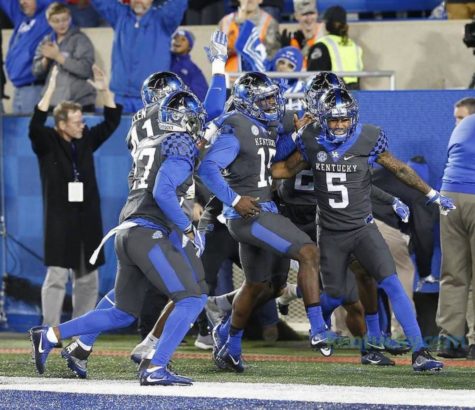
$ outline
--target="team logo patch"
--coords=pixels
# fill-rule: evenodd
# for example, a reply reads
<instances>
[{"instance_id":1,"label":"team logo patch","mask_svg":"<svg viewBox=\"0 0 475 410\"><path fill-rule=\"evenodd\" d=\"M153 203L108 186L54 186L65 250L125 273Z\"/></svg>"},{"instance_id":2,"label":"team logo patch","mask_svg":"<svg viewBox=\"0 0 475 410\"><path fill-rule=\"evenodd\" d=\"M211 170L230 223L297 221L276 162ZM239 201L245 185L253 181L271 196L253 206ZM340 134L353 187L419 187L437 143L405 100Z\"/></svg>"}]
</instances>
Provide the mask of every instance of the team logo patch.
<instances>
[{"instance_id":1,"label":"team logo patch","mask_svg":"<svg viewBox=\"0 0 475 410\"><path fill-rule=\"evenodd\" d=\"M163 238L163 232L162 232L158 230L157 230L153 233L152 238L155 239L159 239Z\"/></svg>"},{"instance_id":2,"label":"team logo patch","mask_svg":"<svg viewBox=\"0 0 475 410\"><path fill-rule=\"evenodd\" d=\"M260 135L259 134L259 130L257 126L256 125L252 125L251 127L251 131L254 136Z\"/></svg>"},{"instance_id":3,"label":"team logo patch","mask_svg":"<svg viewBox=\"0 0 475 410\"><path fill-rule=\"evenodd\" d=\"M326 152L322 151L320 151L319 153L318 151L317 158L319 162L325 162L327 160L327 156L328 157Z\"/></svg>"},{"instance_id":4,"label":"team logo patch","mask_svg":"<svg viewBox=\"0 0 475 410\"><path fill-rule=\"evenodd\" d=\"M333 158L339 158L339 153L336 151L334 151L331 153L332 157Z\"/></svg>"},{"instance_id":5,"label":"team logo patch","mask_svg":"<svg viewBox=\"0 0 475 410\"><path fill-rule=\"evenodd\" d=\"M213 226L215 225L211 223L207 225L206 228L206 232L210 232L214 231L215 226Z\"/></svg>"}]
</instances>

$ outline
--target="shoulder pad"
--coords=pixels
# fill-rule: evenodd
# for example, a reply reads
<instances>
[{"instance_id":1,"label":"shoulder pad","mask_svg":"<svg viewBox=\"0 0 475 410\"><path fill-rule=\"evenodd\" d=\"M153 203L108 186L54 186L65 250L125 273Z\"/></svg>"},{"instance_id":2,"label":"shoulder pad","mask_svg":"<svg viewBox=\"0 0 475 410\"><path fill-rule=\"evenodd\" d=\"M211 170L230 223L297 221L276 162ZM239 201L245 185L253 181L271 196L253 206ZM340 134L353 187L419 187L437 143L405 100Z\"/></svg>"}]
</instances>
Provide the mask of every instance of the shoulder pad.
<instances>
[{"instance_id":1,"label":"shoulder pad","mask_svg":"<svg viewBox=\"0 0 475 410\"><path fill-rule=\"evenodd\" d=\"M164 156L169 157L186 157L190 159L194 159L196 155L197 150L193 138L189 135L185 133L171 133L164 136L161 145L161 151Z\"/></svg>"}]
</instances>

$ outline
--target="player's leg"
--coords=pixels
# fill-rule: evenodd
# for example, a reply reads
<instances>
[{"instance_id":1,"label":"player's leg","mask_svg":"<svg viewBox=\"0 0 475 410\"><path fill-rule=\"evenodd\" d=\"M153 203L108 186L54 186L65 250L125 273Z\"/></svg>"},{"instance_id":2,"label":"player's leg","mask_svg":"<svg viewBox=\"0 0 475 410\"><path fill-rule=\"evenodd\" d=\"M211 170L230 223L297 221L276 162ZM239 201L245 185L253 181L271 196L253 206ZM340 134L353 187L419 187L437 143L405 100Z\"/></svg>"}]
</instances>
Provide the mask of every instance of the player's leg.
<instances>
[{"instance_id":1,"label":"player's leg","mask_svg":"<svg viewBox=\"0 0 475 410\"><path fill-rule=\"evenodd\" d=\"M171 373L167 367L172 355L181 342L203 307L206 300L201 284L204 283L202 267L198 258L193 254L194 261L188 260L188 255L184 249L166 236L159 238L152 238L149 229L135 227L130 236L127 249L129 257L134 261L150 283L174 301L175 306L165 322L157 347L148 368L142 371L140 375L140 384L148 385L191 384L191 379Z\"/></svg>"},{"instance_id":2,"label":"player's leg","mask_svg":"<svg viewBox=\"0 0 475 410\"><path fill-rule=\"evenodd\" d=\"M381 288L385 291L389 298L393 307L395 315L402 327L413 351L413 367L415 371L426 370L435 370L443 368L442 362L435 360L429 353L425 344L419 327L416 318L414 308L397 276L395 265L388 247L379 231L375 225L367 225L365 228L359 231L357 240L355 241L354 254L366 271L375 278Z\"/></svg>"},{"instance_id":3,"label":"player's leg","mask_svg":"<svg viewBox=\"0 0 475 410\"><path fill-rule=\"evenodd\" d=\"M243 228L247 229L248 241L258 246L264 247L279 255L294 259L299 261L298 284L302 294L311 329L311 338L314 347L324 346L328 340L326 326L322 316L319 291L318 270L319 251L311 239L288 219L279 214L268 212L262 212L259 216L245 221Z\"/></svg>"}]
</instances>

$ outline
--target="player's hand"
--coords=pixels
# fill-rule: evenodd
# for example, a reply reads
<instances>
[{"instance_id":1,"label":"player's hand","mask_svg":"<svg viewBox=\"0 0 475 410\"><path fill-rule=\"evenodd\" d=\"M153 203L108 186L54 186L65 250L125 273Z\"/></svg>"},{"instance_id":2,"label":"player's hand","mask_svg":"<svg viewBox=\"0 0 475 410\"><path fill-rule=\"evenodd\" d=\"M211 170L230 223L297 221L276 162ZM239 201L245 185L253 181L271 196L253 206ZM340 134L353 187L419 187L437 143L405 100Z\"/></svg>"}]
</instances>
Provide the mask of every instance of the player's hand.
<instances>
[{"instance_id":1,"label":"player's hand","mask_svg":"<svg viewBox=\"0 0 475 410\"><path fill-rule=\"evenodd\" d=\"M429 276L420 278L417 283L416 285L415 292L420 292L422 289L424 284L432 284L437 283L440 281L431 274Z\"/></svg>"},{"instance_id":2,"label":"player's hand","mask_svg":"<svg viewBox=\"0 0 475 410\"><path fill-rule=\"evenodd\" d=\"M256 216L260 213L260 209L258 201L260 199L248 196L242 196L238 202L233 208L244 218L248 218Z\"/></svg>"},{"instance_id":3,"label":"player's hand","mask_svg":"<svg viewBox=\"0 0 475 410\"><path fill-rule=\"evenodd\" d=\"M227 51L228 39L226 33L219 30L217 30L212 34L209 46L205 46L204 49L209 60L212 64L215 60L219 60L225 63L227 61L228 55Z\"/></svg>"},{"instance_id":4,"label":"player's hand","mask_svg":"<svg viewBox=\"0 0 475 410\"><path fill-rule=\"evenodd\" d=\"M199 232L193 224L188 231L184 233L182 240L182 247L185 248L190 241L195 248L197 257L199 257L203 254L205 246L205 236L204 232Z\"/></svg>"},{"instance_id":5,"label":"player's hand","mask_svg":"<svg viewBox=\"0 0 475 410\"><path fill-rule=\"evenodd\" d=\"M451 210L455 210L456 208L454 202L451 198L441 195L438 191L432 190L426 195L428 197L428 201L425 203L428 205L432 203L436 203L439 207L440 214L443 215L447 215Z\"/></svg>"},{"instance_id":6,"label":"player's hand","mask_svg":"<svg viewBox=\"0 0 475 410\"><path fill-rule=\"evenodd\" d=\"M306 112L301 119L300 119L296 113L293 118L295 131L299 132L298 131L305 126L310 124L314 122L315 120L313 116L310 113Z\"/></svg>"},{"instance_id":7,"label":"player's hand","mask_svg":"<svg viewBox=\"0 0 475 410\"><path fill-rule=\"evenodd\" d=\"M397 216L401 219L402 222L407 223L408 223L410 214L410 210L408 206L398 198L396 196L392 204L392 207Z\"/></svg>"}]
</instances>

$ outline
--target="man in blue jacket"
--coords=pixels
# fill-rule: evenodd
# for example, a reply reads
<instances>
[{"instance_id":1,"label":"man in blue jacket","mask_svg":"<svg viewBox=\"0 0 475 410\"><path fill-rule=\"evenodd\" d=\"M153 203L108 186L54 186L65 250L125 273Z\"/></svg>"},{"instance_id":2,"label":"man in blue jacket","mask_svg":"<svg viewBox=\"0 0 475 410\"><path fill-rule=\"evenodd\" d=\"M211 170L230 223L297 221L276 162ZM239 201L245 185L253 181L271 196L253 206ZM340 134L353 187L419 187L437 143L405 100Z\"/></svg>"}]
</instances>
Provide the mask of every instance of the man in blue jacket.
<instances>
[{"instance_id":1,"label":"man in blue jacket","mask_svg":"<svg viewBox=\"0 0 475 410\"><path fill-rule=\"evenodd\" d=\"M111 89L115 94L116 102L123 105L125 113L134 113L143 107L140 92L143 81L152 73L160 71L170 71L171 58L170 45L172 35L180 23L187 6L188 0L166 0L158 8L152 6L153 0L130 0L130 7L116 1L104 0L92 0L93 4L103 18L109 22L115 31L114 36L111 66Z\"/></svg>"},{"instance_id":2,"label":"man in blue jacket","mask_svg":"<svg viewBox=\"0 0 475 410\"><path fill-rule=\"evenodd\" d=\"M44 84L44 80L37 80L32 73L32 64L35 51L39 43L45 35L52 31L46 19L45 12L47 6L54 0L1 0L0 6L4 12L8 15L14 26L14 31L9 43L9 48L6 56L5 65L9 79L15 87L13 106L13 113L32 113L41 96L41 92Z\"/></svg>"}]
</instances>

